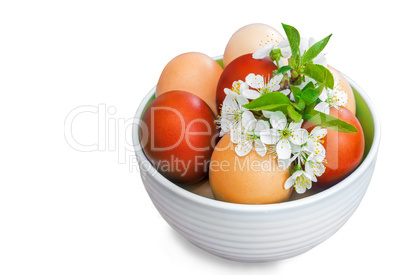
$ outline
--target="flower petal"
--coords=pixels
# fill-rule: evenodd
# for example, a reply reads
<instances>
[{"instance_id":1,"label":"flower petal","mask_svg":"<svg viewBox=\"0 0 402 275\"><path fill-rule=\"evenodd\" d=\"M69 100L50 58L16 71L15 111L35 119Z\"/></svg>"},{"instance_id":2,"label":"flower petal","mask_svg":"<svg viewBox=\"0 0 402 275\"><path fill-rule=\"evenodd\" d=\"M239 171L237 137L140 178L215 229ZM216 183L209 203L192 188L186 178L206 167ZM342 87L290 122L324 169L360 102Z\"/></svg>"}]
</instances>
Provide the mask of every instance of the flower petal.
<instances>
[{"instance_id":1,"label":"flower petal","mask_svg":"<svg viewBox=\"0 0 402 275\"><path fill-rule=\"evenodd\" d=\"M238 156L242 156L241 157L246 155L251 151L252 147L252 142L250 141L245 141L240 143L235 147L235 151Z\"/></svg>"},{"instance_id":2,"label":"flower petal","mask_svg":"<svg viewBox=\"0 0 402 275\"><path fill-rule=\"evenodd\" d=\"M243 96L241 95L237 97L237 100L240 110L247 110L243 107L241 106L249 103L249 101Z\"/></svg>"},{"instance_id":3,"label":"flower petal","mask_svg":"<svg viewBox=\"0 0 402 275\"><path fill-rule=\"evenodd\" d=\"M323 162L326 156L326 151L325 147L321 144L317 142L315 142L315 145L313 153L309 156L307 160L313 160L319 162Z\"/></svg>"},{"instance_id":4,"label":"flower petal","mask_svg":"<svg viewBox=\"0 0 402 275\"><path fill-rule=\"evenodd\" d=\"M335 97L335 101L337 106L345 106L347 105L348 97L347 93L345 91L339 90L333 90L335 91L334 95Z\"/></svg>"},{"instance_id":5,"label":"flower petal","mask_svg":"<svg viewBox=\"0 0 402 275\"><path fill-rule=\"evenodd\" d=\"M277 143L280 137L280 133L278 133L278 131L274 129L270 129L268 130L264 130L260 132L260 137L261 141L265 144L272 145Z\"/></svg>"},{"instance_id":6,"label":"flower petal","mask_svg":"<svg viewBox=\"0 0 402 275\"><path fill-rule=\"evenodd\" d=\"M301 121L297 123L293 122L292 121L289 125L289 128L291 131L296 130L300 128L301 128L303 122L303 118Z\"/></svg>"},{"instance_id":7,"label":"flower petal","mask_svg":"<svg viewBox=\"0 0 402 275\"><path fill-rule=\"evenodd\" d=\"M308 46L309 48L314 45L316 41L315 40L313 37L310 37L308 40Z\"/></svg>"},{"instance_id":8,"label":"flower petal","mask_svg":"<svg viewBox=\"0 0 402 275\"><path fill-rule=\"evenodd\" d=\"M270 121L271 125L274 129L280 130L284 130L287 124L287 120L285 115L280 111L277 111L272 114L271 115Z\"/></svg>"},{"instance_id":9,"label":"flower petal","mask_svg":"<svg viewBox=\"0 0 402 275\"><path fill-rule=\"evenodd\" d=\"M258 136L260 136L260 133L265 130L269 130L270 128L269 122L264 120L258 120L258 121L254 130L254 133Z\"/></svg>"},{"instance_id":10,"label":"flower petal","mask_svg":"<svg viewBox=\"0 0 402 275\"><path fill-rule=\"evenodd\" d=\"M301 37L299 46L300 52L303 55L305 51L307 51L309 47L309 39L304 37Z\"/></svg>"},{"instance_id":11,"label":"flower petal","mask_svg":"<svg viewBox=\"0 0 402 275\"><path fill-rule=\"evenodd\" d=\"M242 127L241 123L238 123L238 124L231 128L230 134L231 140L234 144L237 144L241 142L242 140Z\"/></svg>"},{"instance_id":12,"label":"flower petal","mask_svg":"<svg viewBox=\"0 0 402 275\"><path fill-rule=\"evenodd\" d=\"M285 47L281 49L281 51L283 58L289 58L291 55L291 48L289 47Z\"/></svg>"},{"instance_id":13,"label":"flower petal","mask_svg":"<svg viewBox=\"0 0 402 275\"><path fill-rule=\"evenodd\" d=\"M313 59L313 63L316 64L321 65L325 67L327 67L328 63L327 65L327 60L325 56L325 54L320 54L315 58Z\"/></svg>"},{"instance_id":14,"label":"flower petal","mask_svg":"<svg viewBox=\"0 0 402 275\"><path fill-rule=\"evenodd\" d=\"M323 90L319 96L319 99L324 102L327 100L328 96L328 91L327 89L323 89Z\"/></svg>"},{"instance_id":15,"label":"flower petal","mask_svg":"<svg viewBox=\"0 0 402 275\"><path fill-rule=\"evenodd\" d=\"M317 176L321 176L325 171L325 167L322 162L315 162L313 167L315 175Z\"/></svg>"},{"instance_id":16,"label":"flower petal","mask_svg":"<svg viewBox=\"0 0 402 275\"><path fill-rule=\"evenodd\" d=\"M263 115L267 118L270 118L271 116L274 112L270 111L262 111Z\"/></svg>"},{"instance_id":17,"label":"flower petal","mask_svg":"<svg viewBox=\"0 0 402 275\"><path fill-rule=\"evenodd\" d=\"M299 176L303 175L304 171L300 170L295 171L292 175L292 177L296 180Z\"/></svg>"},{"instance_id":18,"label":"flower petal","mask_svg":"<svg viewBox=\"0 0 402 275\"><path fill-rule=\"evenodd\" d=\"M237 82L240 83L239 88L239 94L242 95L242 93L245 89L249 89L249 88L248 84L240 80Z\"/></svg>"},{"instance_id":19,"label":"flower petal","mask_svg":"<svg viewBox=\"0 0 402 275\"><path fill-rule=\"evenodd\" d=\"M313 138L317 140L320 139L324 138L325 137L327 133L327 129L323 128L320 126L316 126L311 132L310 134Z\"/></svg>"},{"instance_id":20,"label":"flower petal","mask_svg":"<svg viewBox=\"0 0 402 275\"><path fill-rule=\"evenodd\" d=\"M278 167L281 169L286 169L290 166L293 161L290 159L278 159Z\"/></svg>"},{"instance_id":21,"label":"flower petal","mask_svg":"<svg viewBox=\"0 0 402 275\"><path fill-rule=\"evenodd\" d=\"M222 115L223 117L226 115L233 115L239 108L235 97L231 95L227 95L224 100L222 104Z\"/></svg>"},{"instance_id":22,"label":"flower petal","mask_svg":"<svg viewBox=\"0 0 402 275\"><path fill-rule=\"evenodd\" d=\"M260 49L259 49L254 53L253 53L252 57L255 59L262 59L268 56L269 56L271 50L273 49L274 45L273 43L268 43L264 48Z\"/></svg>"},{"instance_id":23,"label":"flower petal","mask_svg":"<svg viewBox=\"0 0 402 275\"><path fill-rule=\"evenodd\" d=\"M245 98L252 99L256 99L260 97L261 95L258 91L249 89L244 89L242 93Z\"/></svg>"},{"instance_id":24,"label":"flower petal","mask_svg":"<svg viewBox=\"0 0 402 275\"><path fill-rule=\"evenodd\" d=\"M288 189L294 186L295 182L295 181L292 176L290 177L286 180L284 188L287 189Z\"/></svg>"},{"instance_id":25,"label":"flower petal","mask_svg":"<svg viewBox=\"0 0 402 275\"><path fill-rule=\"evenodd\" d=\"M292 131L292 135L289 138L289 140L293 143L297 145L302 145L307 142L308 138L308 131L305 129L300 128Z\"/></svg>"},{"instance_id":26,"label":"flower petal","mask_svg":"<svg viewBox=\"0 0 402 275\"><path fill-rule=\"evenodd\" d=\"M286 37L285 39L278 43L276 47L280 49L287 48L285 47L290 47L289 41Z\"/></svg>"},{"instance_id":27,"label":"flower petal","mask_svg":"<svg viewBox=\"0 0 402 275\"><path fill-rule=\"evenodd\" d=\"M262 157L264 157L265 156L267 152L267 148L266 147L262 142L260 139L256 139L254 142L255 149L257 153L258 154Z\"/></svg>"},{"instance_id":28,"label":"flower petal","mask_svg":"<svg viewBox=\"0 0 402 275\"><path fill-rule=\"evenodd\" d=\"M220 134L220 136L222 136L227 133L230 132L230 125L231 125L229 121L226 119L221 119L220 124L221 129Z\"/></svg>"},{"instance_id":29,"label":"flower petal","mask_svg":"<svg viewBox=\"0 0 402 275\"><path fill-rule=\"evenodd\" d=\"M314 108L314 110L327 114L331 113L330 112L330 107L328 103L324 102L321 102L317 104Z\"/></svg>"},{"instance_id":30,"label":"flower petal","mask_svg":"<svg viewBox=\"0 0 402 275\"><path fill-rule=\"evenodd\" d=\"M246 83L251 87L256 89L260 89L264 87L264 78L260 75L256 75L252 73L248 75L245 80L246 80Z\"/></svg>"},{"instance_id":31,"label":"flower petal","mask_svg":"<svg viewBox=\"0 0 402 275\"><path fill-rule=\"evenodd\" d=\"M227 96L230 96L234 98L237 98L238 94L232 90L227 88L225 88L224 91Z\"/></svg>"},{"instance_id":32,"label":"flower petal","mask_svg":"<svg viewBox=\"0 0 402 275\"><path fill-rule=\"evenodd\" d=\"M267 87L269 90L270 91L277 91L280 87L280 82L281 82L283 78L283 74L279 74L281 75L277 75L270 80L267 85Z\"/></svg>"},{"instance_id":33,"label":"flower petal","mask_svg":"<svg viewBox=\"0 0 402 275\"><path fill-rule=\"evenodd\" d=\"M311 178L313 178L315 174L313 169L312 167L312 163L308 161L308 162L305 163L305 170L308 175L310 175Z\"/></svg>"},{"instance_id":34,"label":"flower petal","mask_svg":"<svg viewBox=\"0 0 402 275\"><path fill-rule=\"evenodd\" d=\"M255 129L257 122L257 121L254 116L251 112L251 111L246 110L242 115L242 123L243 129L245 132L249 132Z\"/></svg>"},{"instance_id":35,"label":"flower petal","mask_svg":"<svg viewBox=\"0 0 402 275\"><path fill-rule=\"evenodd\" d=\"M277 143L276 150L277 154L279 159L289 159L291 155L291 147L289 141L286 139L282 139Z\"/></svg>"}]
</instances>

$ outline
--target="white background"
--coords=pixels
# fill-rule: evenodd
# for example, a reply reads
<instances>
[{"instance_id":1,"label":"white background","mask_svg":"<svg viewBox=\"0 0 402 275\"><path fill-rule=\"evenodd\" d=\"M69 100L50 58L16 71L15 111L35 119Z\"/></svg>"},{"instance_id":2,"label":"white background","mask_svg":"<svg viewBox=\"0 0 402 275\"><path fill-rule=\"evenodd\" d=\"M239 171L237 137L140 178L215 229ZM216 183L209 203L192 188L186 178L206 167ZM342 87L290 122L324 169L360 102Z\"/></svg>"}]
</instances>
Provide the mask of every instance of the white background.
<instances>
[{"instance_id":1,"label":"white background","mask_svg":"<svg viewBox=\"0 0 402 275\"><path fill-rule=\"evenodd\" d=\"M400 273L401 219L400 133L401 89L401 44L400 28L402 22L397 1L282 1L74 1L16 1L0 1L0 274L156 274L161 273L192 274L357 274L371 273L392 274ZM281 31L281 22L296 26L303 36L314 36L318 40L333 32L327 51L329 63L353 79L365 90L376 106L382 123L382 140L376 169L370 186L359 208L343 228L328 240L303 255L284 261L262 264L244 264L227 261L208 254L186 242L161 218L146 194L132 157L130 122L140 101L156 83L163 68L170 59L183 52L198 51L213 56L221 55L230 36L240 27L255 22L267 23ZM73 122L73 137L82 144L97 146L93 152L80 152L65 140L64 123L70 113L82 109L99 111L83 114Z\"/></svg>"}]
</instances>

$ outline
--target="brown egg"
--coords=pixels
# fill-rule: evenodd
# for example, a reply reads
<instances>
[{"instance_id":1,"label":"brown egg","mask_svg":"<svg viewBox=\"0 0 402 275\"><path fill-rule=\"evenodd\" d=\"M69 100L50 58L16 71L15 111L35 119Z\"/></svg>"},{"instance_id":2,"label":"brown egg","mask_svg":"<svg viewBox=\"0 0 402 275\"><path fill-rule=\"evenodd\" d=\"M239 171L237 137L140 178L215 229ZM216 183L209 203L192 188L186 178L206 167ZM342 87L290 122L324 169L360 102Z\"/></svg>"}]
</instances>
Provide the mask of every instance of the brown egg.
<instances>
[{"instance_id":1,"label":"brown egg","mask_svg":"<svg viewBox=\"0 0 402 275\"><path fill-rule=\"evenodd\" d=\"M282 35L276 30L270 26L265 24L259 23L253 23L245 26L236 31L232 36L228 42L223 56L223 63L225 68L230 62L238 57L249 53L253 53L259 49L261 49L268 43L273 42L277 44L284 39Z\"/></svg>"},{"instance_id":2,"label":"brown egg","mask_svg":"<svg viewBox=\"0 0 402 275\"><path fill-rule=\"evenodd\" d=\"M350 85L344 77L339 71L332 67L328 65L328 69L330 70L334 77L334 78L338 78L340 80L341 90L346 92L348 96L348 101L346 107L348 109L355 115L356 115L356 104L354 94L352 89Z\"/></svg>"},{"instance_id":3,"label":"brown egg","mask_svg":"<svg viewBox=\"0 0 402 275\"><path fill-rule=\"evenodd\" d=\"M188 52L180 55L172 59L165 67L162 72L156 87L156 97L171 90L183 90L194 94L199 97L207 103L216 116L217 115L216 98L216 90L218 81L223 70L219 64L210 57L202 53L192 52Z\"/></svg>"},{"instance_id":4,"label":"brown egg","mask_svg":"<svg viewBox=\"0 0 402 275\"><path fill-rule=\"evenodd\" d=\"M221 138L212 155L209 170L209 179L211 188L214 195L215 199L227 202L245 204L266 204L283 202L288 200L292 192L293 188L287 189L284 188L285 182L290 176L289 169L282 169L278 167L277 160L272 153L262 157L253 150L246 156L240 157L236 154L235 149L236 145L231 142L229 133Z\"/></svg>"}]
</instances>

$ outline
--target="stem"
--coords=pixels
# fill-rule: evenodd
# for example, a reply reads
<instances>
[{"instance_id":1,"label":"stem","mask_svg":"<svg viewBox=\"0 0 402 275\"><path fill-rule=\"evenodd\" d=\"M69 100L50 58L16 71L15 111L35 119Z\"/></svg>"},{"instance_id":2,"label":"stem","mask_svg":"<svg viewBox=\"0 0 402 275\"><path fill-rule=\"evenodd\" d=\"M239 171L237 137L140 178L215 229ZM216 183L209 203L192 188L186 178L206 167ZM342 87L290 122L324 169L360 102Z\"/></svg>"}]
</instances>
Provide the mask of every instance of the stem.
<instances>
[{"instance_id":1,"label":"stem","mask_svg":"<svg viewBox=\"0 0 402 275\"><path fill-rule=\"evenodd\" d=\"M292 70L291 73L291 84L293 85L297 84L297 82L301 79L303 75L297 71L296 70Z\"/></svg>"},{"instance_id":2,"label":"stem","mask_svg":"<svg viewBox=\"0 0 402 275\"><path fill-rule=\"evenodd\" d=\"M261 118L263 117L266 118L263 116L264 115L256 111L251 111L257 118Z\"/></svg>"},{"instance_id":3,"label":"stem","mask_svg":"<svg viewBox=\"0 0 402 275\"><path fill-rule=\"evenodd\" d=\"M279 62L279 58L278 60L275 60L277 65L277 69L279 70L280 66Z\"/></svg>"}]
</instances>

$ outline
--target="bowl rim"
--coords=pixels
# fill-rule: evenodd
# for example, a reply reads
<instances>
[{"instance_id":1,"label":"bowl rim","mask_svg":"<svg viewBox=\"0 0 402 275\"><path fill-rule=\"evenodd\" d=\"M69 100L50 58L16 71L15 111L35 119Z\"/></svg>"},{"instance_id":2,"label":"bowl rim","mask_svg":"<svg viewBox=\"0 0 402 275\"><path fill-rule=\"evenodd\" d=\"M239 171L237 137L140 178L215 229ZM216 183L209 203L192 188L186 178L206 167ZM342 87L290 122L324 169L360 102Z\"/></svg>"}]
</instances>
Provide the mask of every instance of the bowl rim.
<instances>
[{"instance_id":1,"label":"bowl rim","mask_svg":"<svg viewBox=\"0 0 402 275\"><path fill-rule=\"evenodd\" d=\"M354 180L362 175L370 165L376 158L380 142L381 131L379 118L376 110L371 100L361 87L350 78L342 73L348 82L361 96L367 105L373 118L374 128L374 135L372 145L366 157L356 170L343 180L330 188L313 195L299 199L275 204L240 204L220 201L199 195L186 190L165 178L153 167L146 157L142 149L139 137L139 127L142 114L144 109L156 90L156 85L151 89L143 99L137 109L132 127L132 136L134 149L140 169L146 167L150 170L144 172L151 174L164 188L181 197L199 204L205 207L218 209L226 211L234 212L266 212L282 210L283 211L301 207L312 204L316 201L322 200L353 184ZM215 60L221 59L222 55L212 58Z\"/></svg>"}]
</instances>

